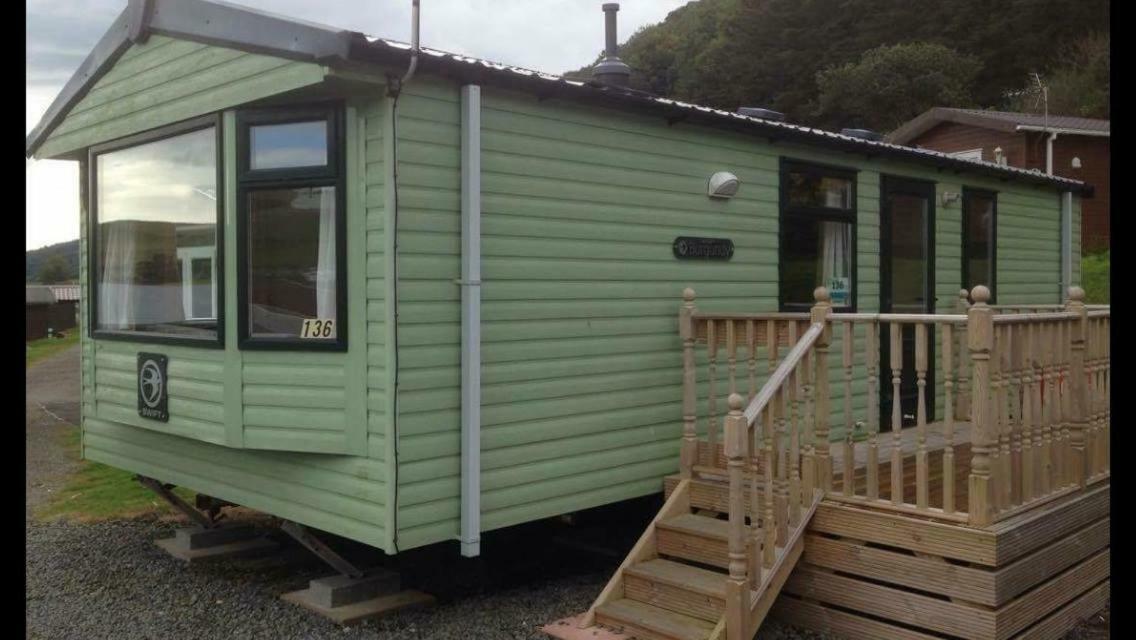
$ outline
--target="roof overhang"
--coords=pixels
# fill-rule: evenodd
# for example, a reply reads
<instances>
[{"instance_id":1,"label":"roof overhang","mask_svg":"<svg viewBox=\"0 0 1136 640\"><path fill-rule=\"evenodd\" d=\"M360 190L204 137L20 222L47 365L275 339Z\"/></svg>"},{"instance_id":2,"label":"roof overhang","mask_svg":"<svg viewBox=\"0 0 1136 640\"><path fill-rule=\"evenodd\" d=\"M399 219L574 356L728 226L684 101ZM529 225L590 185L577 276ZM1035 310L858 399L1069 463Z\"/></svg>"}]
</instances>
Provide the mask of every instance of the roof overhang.
<instances>
[{"instance_id":1,"label":"roof overhang","mask_svg":"<svg viewBox=\"0 0 1136 640\"><path fill-rule=\"evenodd\" d=\"M1071 135L1101 137L1110 137L1110 131L1105 131L1081 129L1063 128L1048 127L1029 125L1017 125L1015 129L1017 131L1039 132L1063 135Z\"/></svg>"},{"instance_id":2,"label":"roof overhang","mask_svg":"<svg viewBox=\"0 0 1136 640\"><path fill-rule=\"evenodd\" d=\"M406 66L412 54L408 45L280 16L214 0L129 0L129 4L71 78L26 140L26 155L31 158L63 118L134 42L142 42L151 34L155 34L341 68L363 65ZM464 83L483 84L529 92L541 99L556 98L657 115L671 123L690 122L758 137L822 147L872 157L892 158L934 168L1047 185L1063 191L1091 193L1091 187L1083 182L982 161L954 158L943 153L886 142L861 139L809 127L751 117L593 81L581 81L425 48L419 57L419 70ZM929 118L933 109L914 119Z\"/></svg>"}]
</instances>

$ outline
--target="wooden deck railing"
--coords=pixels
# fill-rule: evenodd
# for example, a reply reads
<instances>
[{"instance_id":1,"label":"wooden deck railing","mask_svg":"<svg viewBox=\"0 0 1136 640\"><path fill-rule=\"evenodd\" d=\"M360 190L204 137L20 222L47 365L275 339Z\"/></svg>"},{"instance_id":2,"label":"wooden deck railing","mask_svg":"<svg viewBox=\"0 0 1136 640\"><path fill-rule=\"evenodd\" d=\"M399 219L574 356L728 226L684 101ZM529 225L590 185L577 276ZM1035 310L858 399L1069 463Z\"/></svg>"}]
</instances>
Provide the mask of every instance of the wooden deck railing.
<instances>
[{"instance_id":1,"label":"wooden deck railing","mask_svg":"<svg viewBox=\"0 0 1136 640\"><path fill-rule=\"evenodd\" d=\"M819 289L811 314L707 314L696 311L694 292L687 289L679 321L684 343L684 420L681 472L685 478L698 473L700 467L729 468L731 477L748 464L752 500L759 500L757 482L768 497L764 505L777 532L794 522L794 512L813 487L824 490L828 499L983 527L1084 487L1109 474L1110 309L1085 306L1081 289L1072 288L1067 305L988 306L989 291L980 285L970 294L971 304L961 295L958 314L833 314L826 291ZM741 418L718 405L735 392L744 403ZM914 382L914 415L904 412L904 387ZM892 402L889 416L879 416L881 394ZM913 343L913 353L905 362L904 333ZM888 362L880 362L881 342L887 346ZM750 578L761 569L748 557ZM722 432L732 423L739 433Z\"/></svg>"}]
</instances>

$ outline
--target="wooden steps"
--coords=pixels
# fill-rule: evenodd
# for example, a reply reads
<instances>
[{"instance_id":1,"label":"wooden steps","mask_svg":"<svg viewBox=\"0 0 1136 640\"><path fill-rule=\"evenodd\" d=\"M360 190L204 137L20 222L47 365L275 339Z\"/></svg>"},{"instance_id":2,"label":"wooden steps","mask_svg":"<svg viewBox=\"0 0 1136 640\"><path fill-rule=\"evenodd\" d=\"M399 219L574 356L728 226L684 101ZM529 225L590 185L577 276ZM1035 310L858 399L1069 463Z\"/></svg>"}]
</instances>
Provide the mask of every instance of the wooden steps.
<instances>
[{"instance_id":1,"label":"wooden steps","mask_svg":"<svg viewBox=\"0 0 1136 640\"><path fill-rule=\"evenodd\" d=\"M775 561L763 570L759 586L731 583L727 572L729 565L730 526L725 514L729 488L718 479L712 478L668 479L666 502L593 605L579 620L579 628L586 629L599 623L644 640L721 640L753 637L797 563L804 548L804 531L821 497L818 491L787 539L774 550ZM726 628L731 596L739 613L735 623L739 628Z\"/></svg>"},{"instance_id":2,"label":"wooden steps","mask_svg":"<svg viewBox=\"0 0 1136 640\"><path fill-rule=\"evenodd\" d=\"M692 514L685 514L658 523L657 544L658 553L724 569L729 567L728 548L728 523L724 520Z\"/></svg>"},{"instance_id":3,"label":"wooden steps","mask_svg":"<svg viewBox=\"0 0 1136 640\"><path fill-rule=\"evenodd\" d=\"M725 610L725 574L660 558L635 565L625 572L624 581L625 594L631 599L668 609L672 611L714 623L720 619Z\"/></svg>"},{"instance_id":4,"label":"wooden steps","mask_svg":"<svg viewBox=\"0 0 1136 640\"><path fill-rule=\"evenodd\" d=\"M715 628L715 623L676 612L663 608L628 598L624 598L600 605L596 610L596 621L602 624L618 628L641 640L706 640Z\"/></svg>"}]
</instances>

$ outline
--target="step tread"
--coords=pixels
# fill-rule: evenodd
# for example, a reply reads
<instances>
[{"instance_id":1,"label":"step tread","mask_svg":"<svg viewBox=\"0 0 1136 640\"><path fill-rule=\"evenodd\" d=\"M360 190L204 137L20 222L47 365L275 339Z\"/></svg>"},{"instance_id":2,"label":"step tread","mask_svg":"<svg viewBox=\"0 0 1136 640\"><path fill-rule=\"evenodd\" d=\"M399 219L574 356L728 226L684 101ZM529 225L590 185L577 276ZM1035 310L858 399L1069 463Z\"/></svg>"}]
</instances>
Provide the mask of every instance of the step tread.
<instances>
[{"instance_id":1,"label":"step tread","mask_svg":"<svg viewBox=\"0 0 1136 640\"><path fill-rule=\"evenodd\" d=\"M658 528L694 535L717 540L728 540L729 521L693 514L683 514L657 523Z\"/></svg>"},{"instance_id":2,"label":"step tread","mask_svg":"<svg viewBox=\"0 0 1136 640\"><path fill-rule=\"evenodd\" d=\"M600 606L596 611L597 615L630 626L642 628L656 634L681 640L705 640L714 629L715 624L658 607L629 599L619 599Z\"/></svg>"},{"instance_id":3,"label":"step tread","mask_svg":"<svg viewBox=\"0 0 1136 640\"><path fill-rule=\"evenodd\" d=\"M641 578L685 589L720 599L725 599L725 592L726 574L712 571L669 560L659 558L637 564L627 569L627 573Z\"/></svg>"}]
</instances>

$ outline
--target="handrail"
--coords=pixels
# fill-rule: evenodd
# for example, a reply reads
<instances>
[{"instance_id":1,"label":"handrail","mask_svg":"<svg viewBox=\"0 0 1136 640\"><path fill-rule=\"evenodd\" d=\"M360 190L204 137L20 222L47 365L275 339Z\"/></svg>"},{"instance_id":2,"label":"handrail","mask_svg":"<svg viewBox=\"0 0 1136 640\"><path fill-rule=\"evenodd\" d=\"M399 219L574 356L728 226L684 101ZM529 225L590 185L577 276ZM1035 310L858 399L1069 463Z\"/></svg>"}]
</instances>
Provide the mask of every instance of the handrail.
<instances>
[{"instance_id":1,"label":"handrail","mask_svg":"<svg viewBox=\"0 0 1136 640\"><path fill-rule=\"evenodd\" d=\"M1071 320L1077 319L1080 315L1075 312L1061 311L1063 312L1041 313L1029 313L1013 314L993 315L993 322L996 324L1003 324L1052 321Z\"/></svg>"},{"instance_id":2,"label":"handrail","mask_svg":"<svg viewBox=\"0 0 1136 640\"><path fill-rule=\"evenodd\" d=\"M805 354L815 343L824 330L824 323L814 323L806 331L769 377L759 392L751 401L744 411L747 425L751 425L766 407L773 396L782 386L792 371L799 365Z\"/></svg>"},{"instance_id":3,"label":"handrail","mask_svg":"<svg viewBox=\"0 0 1136 640\"><path fill-rule=\"evenodd\" d=\"M784 313L770 312L748 313L723 312L719 313L700 311L693 311L690 317L695 320L808 320L811 316L807 313Z\"/></svg>"},{"instance_id":4,"label":"handrail","mask_svg":"<svg viewBox=\"0 0 1136 640\"><path fill-rule=\"evenodd\" d=\"M968 321L966 314L906 314L884 313L838 313L831 316L831 322L870 322L875 321L893 323L939 323L964 324Z\"/></svg>"}]
</instances>

